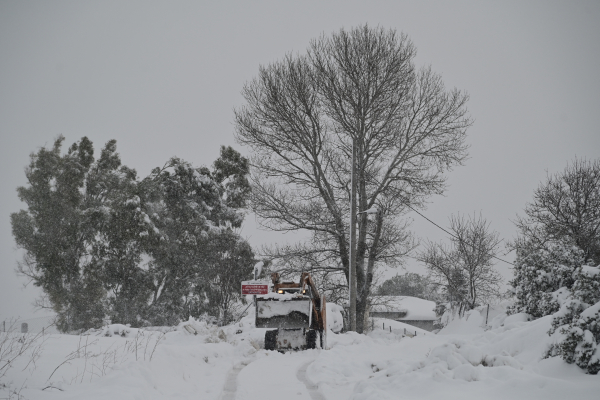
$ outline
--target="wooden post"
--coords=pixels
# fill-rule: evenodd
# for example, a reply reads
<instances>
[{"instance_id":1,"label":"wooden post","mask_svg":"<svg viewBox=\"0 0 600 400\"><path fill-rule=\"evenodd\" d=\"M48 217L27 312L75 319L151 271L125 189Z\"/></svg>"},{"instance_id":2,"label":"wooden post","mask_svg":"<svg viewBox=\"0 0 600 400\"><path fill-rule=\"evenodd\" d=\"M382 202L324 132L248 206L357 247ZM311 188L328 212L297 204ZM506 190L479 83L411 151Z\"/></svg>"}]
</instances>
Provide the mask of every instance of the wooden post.
<instances>
[{"instance_id":1,"label":"wooden post","mask_svg":"<svg viewBox=\"0 0 600 400\"><path fill-rule=\"evenodd\" d=\"M486 326L488 322L489 308L489 303L487 306L486 319L485 325L486 323Z\"/></svg>"},{"instance_id":2,"label":"wooden post","mask_svg":"<svg viewBox=\"0 0 600 400\"><path fill-rule=\"evenodd\" d=\"M389 328L391 334L392 330L391 325Z\"/></svg>"}]
</instances>

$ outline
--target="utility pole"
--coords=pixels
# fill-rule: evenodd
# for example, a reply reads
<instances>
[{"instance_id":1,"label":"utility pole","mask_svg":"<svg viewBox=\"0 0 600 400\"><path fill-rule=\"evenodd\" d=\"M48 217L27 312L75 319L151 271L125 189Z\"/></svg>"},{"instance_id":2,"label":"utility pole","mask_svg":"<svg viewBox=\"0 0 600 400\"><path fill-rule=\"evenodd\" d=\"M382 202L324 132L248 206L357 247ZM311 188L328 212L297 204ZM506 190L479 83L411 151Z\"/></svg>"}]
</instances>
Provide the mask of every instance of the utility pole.
<instances>
[{"instance_id":1,"label":"utility pole","mask_svg":"<svg viewBox=\"0 0 600 400\"><path fill-rule=\"evenodd\" d=\"M257 265L258 265L257 263L254 267L253 273L254 281L256 281L258 276L257 271ZM256 312L256 313L258 312L257 305L257 296L255 295L253 295L253 302ZM255 314L257 315L259 314Z\"/></svg>"},{"instance_id":2,"label":"utility pole","mask_svg":"<svg viewBox=\"0 0 600 400\"><path fill-rule=\"evenodd\" d=\"M356 231L355 227L357 210L356 209L356 188L355 175L356 153L356 141L353 137L352 147L351 186L350 228L350 264L349 279L350 315L350 330L356 332L356 297L357 293L356 270L356 252L355 248L356 236Z\"/></svg>"}]
</instances>

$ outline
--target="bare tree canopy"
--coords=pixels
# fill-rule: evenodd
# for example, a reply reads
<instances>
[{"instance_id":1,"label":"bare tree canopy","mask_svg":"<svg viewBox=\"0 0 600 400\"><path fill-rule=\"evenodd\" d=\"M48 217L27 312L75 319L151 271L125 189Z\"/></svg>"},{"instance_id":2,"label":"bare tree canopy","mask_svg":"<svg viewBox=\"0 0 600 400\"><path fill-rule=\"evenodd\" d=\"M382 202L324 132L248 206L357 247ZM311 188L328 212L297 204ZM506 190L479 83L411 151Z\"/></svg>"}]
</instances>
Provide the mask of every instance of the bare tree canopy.
<instances>
[{"instance_id":1,"label":"bare tree canopy","mask_svg":"<svg viewBox=\"0 0 600 400\"><path fill-rule=\"evenodd\" d=\"M466 218L459 215L450 217L450 230L452 234L449 246L439 243L428 243L425 250L418 257L428 268L432 281L443 289L449 303L453 306L457 306L460 310L473 308L483 301L488 301L498 294L498 290L501 277L493 267L493 259L496 257L501 240L498 233L490 230L490 224L480 215Z\"/></svg>"},{"instance_id":2,"label":"bare tree canopy","mask_svg":"<svg viewBox=\"0 0 600 400\"><path fill-rule=\"evenodd\" d=\"M600 160L590 161L576 159L561 173L551 175L535 190L533 202L527 205L525 209L526 217L517 219L516 225L520 232L520 238L513 244L516 249L526 246L537 248L546 248L547 244L565 240L573 243L584 252L584 258L586 262L590 261L595 264L600 264Z\"/></svg>"},{"instance_id":3,"label":"bare tree canopy","mask_svg":"<svg viewBox=\"0 0 600 400\"><path fill-rule=\"evenodd\" d=\"M357 316L365 313L373 279L373 270L376 262L396 263L414 246L401 216L406 212L406 203L419 208L430 194L443 192L446 172L463 161L467 155L465 142L466 132L471 123L466 107L468 95L456 89L446 90L440 77L429 68L415 69L413 62L417 50L406 35L381 28L372 28L365 25L312 40L305 55L286 55L282 60L260 67L258 76L244 86L242 93L247 104L235 111L237 141L252 148L252 209L265 227L280 231L308 230L313 234L309 243L288 250L303 253L318 254L347 279L349 271L349 230L351 158L353 141L357 151L356 166L358 210L366 210L376 206L379 211L371 221L366 213L359 214L357 246ZM362 319L358 318L358 331L362 331ZM285 249L278 249L277 254L286 254Z\"/></svg>"}]
</instances>

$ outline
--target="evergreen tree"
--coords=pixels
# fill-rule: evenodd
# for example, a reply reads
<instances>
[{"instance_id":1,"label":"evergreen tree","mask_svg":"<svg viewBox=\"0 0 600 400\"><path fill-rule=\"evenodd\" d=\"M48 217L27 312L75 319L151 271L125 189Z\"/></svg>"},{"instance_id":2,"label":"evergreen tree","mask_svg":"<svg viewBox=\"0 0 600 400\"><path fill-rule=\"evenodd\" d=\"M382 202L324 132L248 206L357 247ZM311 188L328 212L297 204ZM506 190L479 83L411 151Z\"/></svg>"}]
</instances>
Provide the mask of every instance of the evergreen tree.
<instances>
[{"instance_id":1,"label":"evergreen tree","mask_svg":"<svg viewBox=\"0 0 600 400\"><path fill-rule=\"evenodd\" d=\"M197 311L190 314L196 316L205 313L216 317L220 324L228 324L238 316L239 306L245 301L240 292L240 282L251 278L254 265L256 261L250 245L231 230L224 230L220 232L213 232L209 234L207 254L205 261L205 273L198 277L195 287L196 294L194 307Z\"/></svg>"},{"instance_id":2,"label":"evergreen tree","mask_svg":"<svg viewBox=\"0 0 600 400\"><path fill-rule=\"evenodd\" d=\"M249 194L248 161L230 147L223 147L212 171L204 167L196 168L181 159L173 158L161 169L154 169L148 178L139 181L135 171L121 164L114 140L109 141L95 161L92 142L85 137L70 147L65 155L60 153L64 137L59 137L51 149L43 148L31 156L31 162L26 171L29 186L17 188L20 199L26 203L27 209L11 215L13 234L18 246L25 250L24 261L18 265L20 272L30 277L36 285L42 288L52 308L58 315L58 328L63 331L81 330L99 326L106 315L115 322L138 326L146 324L174 324L194 313L207 312L224 320L230 319L233 304L241 299L239 295L239 281L249 273L254 263L254 256L249 245L233 231L244 221L242 209Z\"/></svg>"},{"instance_id":3,"label":"evergreen tree","mask_svg":"<svg viewBox=\"0 0 600 400\"><path fill-rule=\"evenodd\" d=\"M396 276L383 282L381 286L377 290L376 294L386 296L409 296L432 300L436 297L434 293L435 289L427 277L421 275L416 273L404 273L406 274Z\"/></svg>"},{"instance_id":4,"label":"evergreen tree","mask_svg":"<svg viewBox=\"0 0 600 400\"><path fill-rule=\"evenodd\" d=\"M514 278L510 283L514 290L516 301L509 309L510 313L526 312L535 318L553 314L558 311L560 307L556 292L561 288L571 289L574 283L573 273L584 264L584 256L583 251L573 244L564 240L547 245L545 249L541 249L534 246L522 246L517 249L517 256L514 269Z\"/></svg>"},{"instance_id":5,"label":"evergreen tree","mask_svg":"<svg viewBox=\"0 0 600 400\"><path fill-rule=\"evenodd\" d=\"M17 189L20 199L27 204L28 209L11 214L12 231L18 246L26 250L25 258L19 266L20 271L31 278L36 286L40 286L47 295L52 307L58 314L58 328L64 331L89 328L98 325L104 315L103 300L105 296L103 285L93 256L94 250L98 245L97 231L106 223L108 202L118 180L120 162L113 141L107 143L99 160L94 162L92 141L85 137L70 147L65 155L61 155L61 149L64 139L61 135L55 142L52 149L43 148L31 156L31 161L26 173L29 185Z\"/></svg>"},{"instance_id":6,"label":"evergreen tree","mask_svg":"<svg viewBox=\"0 0 600 400\"><path fill-rule=\"evenodd\" d=\"M597 374L600 370L600 267L593 267L585 265L576 269L572 274L572 284L571 288L562 287L554 293L554 298L561 308L553 315L552 327L548 334L556 334L557 339L547 352L546 356L561 356L567 363L574 363L590 374Z\"/></svg>"},{"instance_id":7,"label":"evergreen tree","mask_svg":"<svg viewBox=\"0 0 600 400\"><path fill-rule=\"evenodd\" d=\"M147 197L145 204L147 214L156 228L151 234L147 249L152 258L149 270L151 278L152 296L149 317L154 324L171 324L180 319L186 318L192 310L198 310L198 303L204 304L208 295L206 282L211 279L208 273L212 267L208 261L213 255L215 248L213 241L219 240L221 234L233 234L232 229L240 226L244 215L235 208L228 206L228 201L235 205L243 205L244 197L235 195L244 191L243 182L243 167L236 169L236 163L221 163L222 157L216 163L227 166L212 172L205 167L197 168L182 160L174 158L161 169L156 168L145 181ZM234 151L223 148L221 152L231 159ZM236 185L236 176L237 182L242 181L242 185ZM219 177L220 182L215 179L215 175Z\"/></svg>"}]
</instances>

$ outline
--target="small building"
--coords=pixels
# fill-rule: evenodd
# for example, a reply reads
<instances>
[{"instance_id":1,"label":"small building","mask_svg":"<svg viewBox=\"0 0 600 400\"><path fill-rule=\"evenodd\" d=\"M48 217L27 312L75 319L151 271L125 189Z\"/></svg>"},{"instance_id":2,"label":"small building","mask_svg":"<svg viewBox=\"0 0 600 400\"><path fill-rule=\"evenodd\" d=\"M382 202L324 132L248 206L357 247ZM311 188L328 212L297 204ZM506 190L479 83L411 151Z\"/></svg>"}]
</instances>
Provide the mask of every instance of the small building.
<instances>
[{"instance_id":1,"label":"small building","mask_svg":"<svg viewBox=\"0 0 600 400\"><path fill-rule=\"evenodd\" d=\"M434 322L437 318L435 311L436 306L435 302L414 297L408 296L376 296L373 304L370 309L369 316L377 318L386 318L409 324L428 331L433 331L434 327Z\"/></svg>"}]
</instances>

